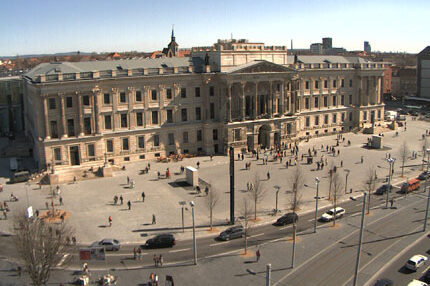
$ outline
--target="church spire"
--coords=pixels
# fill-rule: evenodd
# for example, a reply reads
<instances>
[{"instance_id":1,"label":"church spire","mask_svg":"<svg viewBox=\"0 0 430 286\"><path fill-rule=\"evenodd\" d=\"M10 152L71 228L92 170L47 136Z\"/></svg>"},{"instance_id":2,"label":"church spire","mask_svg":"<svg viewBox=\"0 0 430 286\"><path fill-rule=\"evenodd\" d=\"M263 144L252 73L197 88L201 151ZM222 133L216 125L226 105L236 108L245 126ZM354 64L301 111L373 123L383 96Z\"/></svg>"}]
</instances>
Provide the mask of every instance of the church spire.
<instances>
[{"instance_id":1,"label":"church spire","mask_svg":"<svg viewBox=\"0 0 430 286\"><path fill-rule=\"evenodd\" d=\"M174 25L172 25L172 26L171 41L174 42L175 42L174 29Z\"/></svg>"}]
</instances>

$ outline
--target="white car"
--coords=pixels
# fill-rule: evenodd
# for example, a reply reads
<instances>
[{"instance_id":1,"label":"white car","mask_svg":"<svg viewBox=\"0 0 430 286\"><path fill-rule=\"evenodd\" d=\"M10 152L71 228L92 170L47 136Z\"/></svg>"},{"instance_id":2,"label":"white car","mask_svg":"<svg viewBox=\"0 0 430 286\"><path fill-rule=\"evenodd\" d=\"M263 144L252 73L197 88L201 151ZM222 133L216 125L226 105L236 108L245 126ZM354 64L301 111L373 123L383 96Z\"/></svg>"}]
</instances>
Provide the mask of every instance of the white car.
<instances>
[{"instance_id":1,"label":"white car","mask_svg":"<svg viewBox=\"0 0 430 286\"><path fill-rule=\"evenodd\" d=\"M428 286L428 284L419 280L413 279L412 281L407 284L407 286Z\"/></svg>"},{"instance_id":2,"label":"white car","mask_svg":"<svg viewBox=\"0 0 430 286\"><path fill-rule=\"evenodd\" d=\"M417 271L417 269L425 264L428 259L426 256L422 255L414 255L406 262L405 267L410 270L415 271Z\"/></svg>"},{"instance_id":3,"label":"white car","mask_svg":"<svg viewBox=\"0 0 430 286\"><path fill-rule=\"evenodd\" d=\"M342 217L345 213L345 209L344 209L340 207L336 207L336 209L333 209L335 208L329 210L321 216L321 220L324 221L330 221L334 219L335 216L337 218L335 219Z\"/></svg>"}]
</instances>

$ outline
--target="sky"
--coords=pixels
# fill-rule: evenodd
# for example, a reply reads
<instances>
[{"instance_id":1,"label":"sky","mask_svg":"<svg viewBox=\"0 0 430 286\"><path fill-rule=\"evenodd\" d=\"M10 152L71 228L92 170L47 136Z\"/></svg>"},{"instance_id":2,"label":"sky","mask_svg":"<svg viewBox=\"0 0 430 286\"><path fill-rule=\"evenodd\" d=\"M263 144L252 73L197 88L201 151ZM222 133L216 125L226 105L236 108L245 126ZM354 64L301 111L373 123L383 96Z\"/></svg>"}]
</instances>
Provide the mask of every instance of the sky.
<instances>
[{"instance_id":1,"label":"sky","mask_svg":"<svg viewBox=\"0 0 430 286\"><path fill-rule=\"evenodd\" d=\"M343 47L349 50L363 50L363 41L369 41L373 51L392 51L417 53L430 44L429 24L430 0L361 0L357 1L339 0L312 1L308 0L214 0L210 1L178 0L115 0L0 0L2 18L0 26L0 56L80 51L85 52L118 52L131 51L148 52L161 49L169 44L172 25L174 25L175 35L180 48L189 48L195 46L210 46L219 39L248 39L252 42L263 42L267 45L284 45L290 48L291 38L295 48L309 48L310 44L320 42L323 37L332 37L334 47Z\"/></svg>"}]
</instances>

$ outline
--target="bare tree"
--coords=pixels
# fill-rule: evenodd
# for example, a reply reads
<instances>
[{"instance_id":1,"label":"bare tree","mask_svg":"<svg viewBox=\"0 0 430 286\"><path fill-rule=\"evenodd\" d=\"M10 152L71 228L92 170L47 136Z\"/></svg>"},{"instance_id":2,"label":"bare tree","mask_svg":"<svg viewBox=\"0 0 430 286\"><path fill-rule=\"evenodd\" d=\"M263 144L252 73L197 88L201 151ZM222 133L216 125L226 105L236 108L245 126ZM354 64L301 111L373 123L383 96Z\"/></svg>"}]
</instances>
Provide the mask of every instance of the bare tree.
<instances>
[{"instance_id":1,"label":"bare tree","mask_svg":"<svg viewBox=\"0 0 430 286\"><path fill-rule=\"evenodd\" d=\"M248 243L248 239L249 233L251 229L251 225L252 211L250 205L249 199L245 198L243 200L241 211L241 215L242 219L241 223L244 229L244 253L247 254Z\"/></svg>"},{"instance_id":2,"label":"bare tree","mask_svg":"<svg viewBox=\"0 0 430 286\"><path fill-rule=\"evenodd\" d=\"M303 173L300 167L297 167L293 172L291 175L290 179L292 191L291 190L290 208L293 212L293 239L292 262L292 267L294 267L295 253L295 249L297 229L296 223L297 223L295 218L296 216L296 212L299 208L302 202L301 200L302 196L301 192L300 192L304 184L304 178Z\"/></svg>"},{"instance_id":3,"label":"bare tree","mask_svg":"<svg viewBox=\"0 0 430 286\"><path fill-rule=\"evenodd\" d=\"M213 211L217 204L219 200L219 193L215 188L210 185L208 194L206 197L206 201L210 214L209 213L210 221L210 230L214 229L213 228Z\"/></svg>"},{"instance_id":4,"label":"bare tree","mask_svg":"<svg viewBox=\"0 0 430 286\"><path fill-rule=\"evenodd\" d=\"M404 168L405 164L408 159L409 154L410 152L406 142L405 140L400 147L399 151L399 155L402 163L402 171L401 175L403 178L404 172Z\"/></svg>"},{"instance_id":5,"label":"bare tree","mask_svg":"<svg viewBox=\"0 0 430 286\"><path fill-rule=\"evenodd\" d=\"M366 175L366 179L364 185L364 190L368 193L367 208L367 214L369 214L370 210L370 202L371 194L375 191L376 187L376 181L377 179L376 170L373 166L369 168Z\"/></svg>"},{"instance_id":6,"label":"bare tree","mask_svg":"<svg viewBox=\"0 0 430 286\"><path fill-rule=\"evenodd\" d=\"M333 204L333 208L336 210L337 205L337 201L338 199L341 195L343 187L343 181L339 174L338 173L334 173L332 181L332 186L333 184L332 191L332 196L331 200ZM333 216L333 226L335 226L336 222L336 213L334 213Z\"/></svg>"},{"instance_id":7,"label":"bare tree","mask_svg":"<svg viewBox=\"0 0 430 286\"><path fill-rule=\"evenodd\" d=\"M426 153L428 151L426 151L428 147L428 142L426 137L423 138L422 147L423 152L422 165L422 170L424 170L425 161Z\"/></svg>"},{"instance_id":8,"label":"bare tree","mask_svg":"<svg viewBox=\"0 0 430 286\"><path fill-rule=\"evenodd\" d=\"M329 172L329 189L328 200L331 200L332 196L332 190L333 180L334 170L334 166L333 161L330 161Z\"/></svg>"},{"instance_id":9,"label":"bare tree","mask_svg":"<svg viewBox=\"0 0 430 286\"><path fill-rule=\"evenodd\" d=\"M266 194L266 190L265 190L258 174L256 174L254 175L253 186L249 193L249 195L254 204L254 220L258 219L257 218L257 206L259 202L263 199Z\"/></svg>"},{"instance_id":10,"label":"bare tree","mask_svg":"<svg viewBox=\"0 0 430 286\"><path fill-rule=\"evenodd\" d=\"M14 240L18 254L23 261L25 270L27 271L34 285L39 286L44 285L48 282L52 268L60 262L67 250L67 242L72 235L72 231L65 223L57 224L46 223L41 219L28 219L23 212L15 218L14 225L16 232L16 236Z\"/></svg>"}]
</instances>

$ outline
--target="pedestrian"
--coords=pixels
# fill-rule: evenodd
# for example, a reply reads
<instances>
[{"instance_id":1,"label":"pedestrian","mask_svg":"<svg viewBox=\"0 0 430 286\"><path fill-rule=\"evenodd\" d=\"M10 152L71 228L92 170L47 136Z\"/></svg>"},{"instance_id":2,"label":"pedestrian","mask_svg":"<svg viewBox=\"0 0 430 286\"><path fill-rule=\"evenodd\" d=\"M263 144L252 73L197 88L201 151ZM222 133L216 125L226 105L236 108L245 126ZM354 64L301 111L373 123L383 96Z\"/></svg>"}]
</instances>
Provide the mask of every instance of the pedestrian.
<instances>
[{"instance_id":1,"label":"pedestrian","mask_svg":"<svg viewBox=\"0 0 430 286\"><path fill-rule=\"evenodd\" d=\"M364 160L364 156L361 156L361 164L363 164Z\"/></svg>"},{"instance_id":2,"label":"pedestrian","mask_svg":"<svg viewBox=\"0 0 430 286\"><path fill-rule=\"evenodd\" d=\"M155 214L153 214L152 219L152 224L156 224L156 218Z\"/></svg>"},{"instance_id":3,"label":"pedestrian","mask_svg":"<svg viewBox=\"0 0 430 286\"><path fill-rule=\"evenodd\" d=\"M164 266L163 265L164 260L162 255L160 254L159 258L158 259L160 267Z\"/></svg>"},{"instance_id":4,"label":"pedestrian","mask_svg":"<svg viewBox=\"0 0 430 286\"><path fill-rule=\"evenodd\" d=\"M127 185L131 184L130 183L130 179L128 175L127 177Z\"/></svg>"},{"instance_id":5,"label":"pedestrian","mask_svg":"<svg viewBox=\"0 0 430 286\"><path fill-rule=\"evenodd\" d=\"M213 161L213 155L211 153L210 157L210 161Z\"/></svg>"},{"instance_id":6,"label":"pedestrian","mask_svg":"<svg viewBox=\"0 0 430 286\"><path fill-rule=\"evenodd\" d=\"M148 168L149 171L151 166L149 162L147 166Z\"/></svg>"},{"instance_id":7,"label":"pedestrian","mask_svg":"<svg viewBox=\"0 0 430 286\"><path fill-rule=\"evenodd\" d=\"M60 206L63 205L63 199L61 195L59 198L59 202Z\"/></svg>"},{"instance_id":8,"label":"pedestrian","mask_svg":"<svg viewBox=\"0 0 430 286\"><path fill-rule=\"evenodd\" d=\"M343 166L343 161L342 159L340 163L342 169Z\"/></svg>"},{"instance_id":9,"label":"pedestrian","mask_svg":"<svg viewBox=\"0 0 430 286\"><path fill-rule=\"evenodd\" d=\"M116 205L118 201L118 197L116 194L114 197L114 204Z\"/></svg>"},{"instance_id":10,"label":"pedestrian","mask_svg":"<svg viewBox=\"0 0 430 286\"><path fill-rule=\"evenodd\" d=\"M123 205L123 197L124 196L120 195L120 205Z\"/></svg>"},{"instance_id":11,"label":"pedestrian","mask_svg":"<svg viewBox=\"0 0 430 286\"><path fill-rule=\"evenodd\" d=\"M200 162L198 160L197 164L197 168L198 170L200 166Z\"/></svg>"},{"instance_id":12,"label":"pedestrian","mask_svg":"<svg viewBox=\"0 0 430 286\"><path fill-rule=\"evenodd\" d=\"M270 172L268 170L267 175L267 180L270 180Z\"/></svg>"},{"instance_id":13,"label":"pedestrian","mask_svg":"<svg viewBox=\"0 0 430 286\"><path fill-rule=\"evenodd\" d=\"M7 216L7 210L5 209L4 208L3 213L4 218L6 221L8 217Z\"/></svg>"},{"instance_id":14,"label":"pedestrian","mask_svg":"<svg viewBox=\"0 0 430 286\"><path fill-rule=\"evenodd\" d=\"M260 249L257 249L256 254L256 262L259 262L261 256Z\"/></svg>"},{"instance_id":15,"label":"pedestrian","mask_svg":"<svg viewBox=\"0 0 430 286\"><path fill-rule=\"evenodd\" d=\"M64 223L65 216L64 212L63 214L61 214L60 218L62 223Z\"/></svg>"},{"instance_id":16,"label":"pedestrian","mask_svg":"<svg viewBox=\"0 0 430 286\"><path fill-rule=\"evenodd\" d=\"M36 217L37 218L38 218L40 213L38 209L35 211Z\"/></svg>"},{"instance_id":17,"label":"pedestrian","mask_svg":"<svg viewBox=\"0 0 430 286\"><path fill-rule=\"evenodd\" d=\"M207 185L205 188L205 195L207 196L209 192L209 189Z\"/></svg>"},{"instance_id":18,"label":"pedestrian","mask_svg":"<svg viewBox=\"0 0 430 286\"><path fill-rule=\"evenodd\" d=\"M156 267L158 267L158 257L155 253L153 257L154 265Z\"/></svg>"},{"instance_id":19,"label":"pedestrian","mask_svg":"<svg viewBox=\"0 0 430 286\"><path fill-rule=\"evenodd\" d=\"M127 203L128 209L129 210L131 210L131 203L130 199Z\"/></svg>"},{"instance_id":20,"label":"pedestrian","mask_svg":"<svg viewBox=\"0 0 430 286\"><path fill-rule=\"evenodd\" d=\"M78 177L74 176L73 181L74 184L78 183L77 182L77 178Z\"/></svg>"},{"instance_id":21,"label":"pedestrian","mask_svg":"<svg viewBox=\"0 0 430 286\"><path fill-rule=\"evenodd\" d=\"M141 195L142 197L142 202L144 202L145 198L145 194L143 191Z\"/></svg>"},{"instance_id":22,"label":"pedestrian","mask_svg":"<svg viewBox=\"0 0 430 286\"><path fill-rule=\"evenodd\" d=\"M77 240L75 236L72 236L72 242L75 247L77 243Z\"/></svg>"},{"instance_id":23,"label":"pedestrian","mask_svg":"<svg viewBox=\"0 0 430 286\"><path fill-rule=\"evenodd\" d=\"M47 202L45 202L46 209L49 210L49 203Z\"/></svg>"},{"instance_id":24,"label":"pedestrian","mask_svg":"<svg viewBox=\"0 0 430 286\"><path fill-rule=\"evenodd\" d=\"M241 159L240 154L237 154L238 158L239 161Z\"/></svg>"},{"instance_id":25,"label":"pedestrian","mask_svg":"<svg viewBox=\"0 0 430 286\"><path fill-rule=\"evenodd\" d=\"M113 222L112 217L113 216L110 216L108 217L109 227L113 226L112 225L112 220Z\"/></svg>"},{"instance_id":26,"label":"pedestrian","mask_svg":"<svg viewBox=\"0 0 430 286\"><path fill-rule=\"evenodd\" d=\"M390 208L393 208L394 200L392 197L390 200Z\"/></svg>"},{"instance_id":27,"label":"pedestrian","mask_svg":"<svg viewBox=\"0 0 430 286\"><path fill-rule=\"evenodd\" d=\"M39 188L41 191L42 187L42 182L40 180L39 184Z\"/></svg>"},{"instance_id":28,"label":"pedestrian","mask_svg":"<svg viewBox=\"0 0 430 286\"><path fill-rule=\"evenodd\" d=\"M21 266L18 266L17 269L17 273L18 277L21 277L22 270Z\"/></svg>"},{"instance_id":29,"label":"pedestrian","mask_svg":"<svg viewBox=\"0 0 430 286\"><path fill-rule=\"evenodd\" d=\"M143 259L142 258L142 251L140 247L138 248L137 249L137 255L139 260Z\"/></svg>"},{"instance_id":30,"label":"pedestrian","mask_svg":"<svg viewBox=\"0 0 430 286\"><path fill-rule=\"evenodd\" d=\"M134 261L135 260L137 259L137 248L136 246L133 250Z\"/></svg>"}]
</instances>

